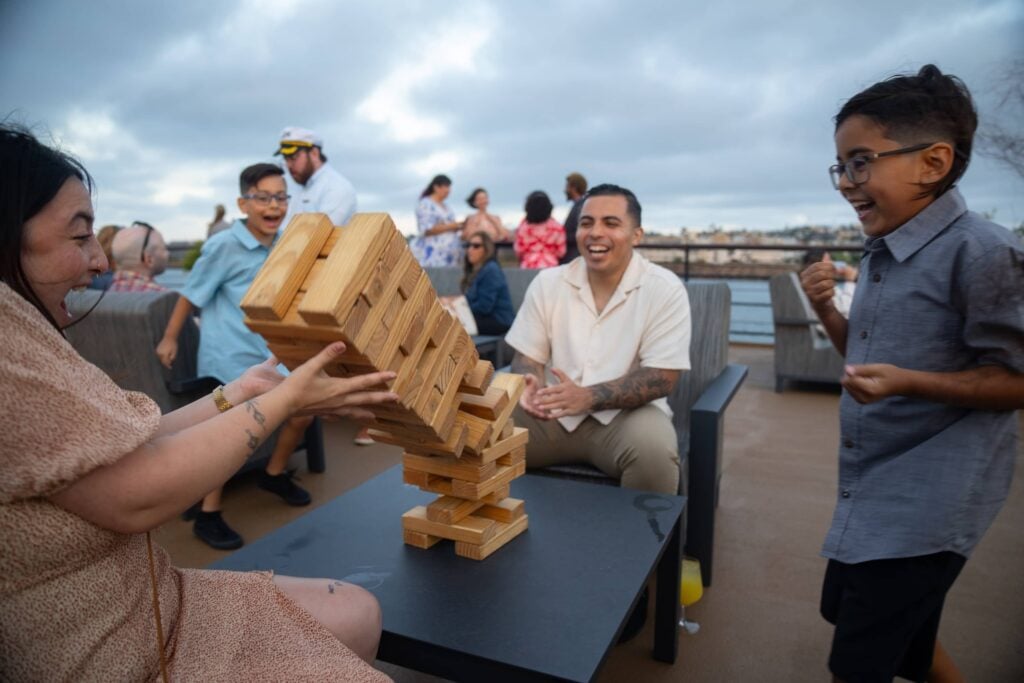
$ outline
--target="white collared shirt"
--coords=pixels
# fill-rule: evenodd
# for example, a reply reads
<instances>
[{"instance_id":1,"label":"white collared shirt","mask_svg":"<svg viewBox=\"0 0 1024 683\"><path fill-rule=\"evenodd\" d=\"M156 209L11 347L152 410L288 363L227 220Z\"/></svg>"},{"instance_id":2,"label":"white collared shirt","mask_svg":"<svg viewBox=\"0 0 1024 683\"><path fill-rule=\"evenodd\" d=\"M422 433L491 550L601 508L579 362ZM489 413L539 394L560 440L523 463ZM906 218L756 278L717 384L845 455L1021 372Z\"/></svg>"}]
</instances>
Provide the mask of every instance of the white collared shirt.
<instances>
[{"instance_id":1,"label":"white collared shirt","mask_svg":"<svg viewBox=\"0 0 1024 683\"><path fill-rule=\"evenodd\" d=\"M638 367L680 370L690 369L689 347L691 334L690 310L687 293L678 276L634 252L621 281L602 312L598 314L588 279L585 260L580 256L566 265L541 271L530 285L512 327L506 336L506 342L522 354L545 365L549 372L548 383L553 383L549 368L558 368L582 387L618 379ZM557 418L570 433L586 418L587 414ZM612 409L589 413L602 424L607 425L621 411ZM651 402L671 417L671 411L665 397Z\"/></svg>"},{"instance_id":2,"label":"white collared shirt","mask_svg":"<svg viewBox=\"0 0 1024 683\"><path fill-rule=\"evenodd\" d=\"M284 223L285 227L296 214L318 212L327 214L334 225L341 226L345 225L356 211L357 206L356 193L353 184L326 162L308 180L304 186L296 183L289 173L285 173L291 198Z\"/></svg>"}]
</instances>

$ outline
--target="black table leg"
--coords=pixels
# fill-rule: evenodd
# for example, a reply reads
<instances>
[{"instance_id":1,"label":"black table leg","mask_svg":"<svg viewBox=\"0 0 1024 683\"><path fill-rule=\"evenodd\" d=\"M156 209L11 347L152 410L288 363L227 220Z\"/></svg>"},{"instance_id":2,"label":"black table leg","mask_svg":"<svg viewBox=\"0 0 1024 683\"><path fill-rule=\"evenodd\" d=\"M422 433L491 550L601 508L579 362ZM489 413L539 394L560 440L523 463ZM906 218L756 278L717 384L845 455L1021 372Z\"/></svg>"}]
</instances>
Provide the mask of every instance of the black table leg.
<instances>
[{"instance_id":1,"label":"black table leg","mask_svg":"<svg viewBox=\"0 0 1024 683\"><path fill-rule=\"evenodd\" d=\"M655 604L655 624L654 659L671 664L675 662L678 654L678 626L680 611L681 550L681 529L678 517L671 533L669 541L657 566L657 580Z\"/></svg>"}]
</instances>

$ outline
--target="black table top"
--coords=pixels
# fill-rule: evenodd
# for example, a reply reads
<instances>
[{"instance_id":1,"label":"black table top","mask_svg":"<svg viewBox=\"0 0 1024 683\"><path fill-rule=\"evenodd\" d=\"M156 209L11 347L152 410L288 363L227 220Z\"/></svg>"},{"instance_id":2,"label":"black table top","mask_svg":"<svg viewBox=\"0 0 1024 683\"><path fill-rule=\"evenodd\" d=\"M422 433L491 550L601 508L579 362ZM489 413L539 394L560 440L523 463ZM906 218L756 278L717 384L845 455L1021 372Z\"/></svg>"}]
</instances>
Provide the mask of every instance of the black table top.
<instances>
[{"instance_id":1,"label":"black table top","mask_svg":"<svg viewBox=\"0 0 1024 683\"><path fill-rule=\"evenodd\" d=\"M483 561L457 557L452 542L444 541L425 551L403 544L401 514L437 497L402 483L399 465L211 566L215 569L247 570L260 569L293 576L336 578L360 585L377 596L384 616L380 659L415 668L418 661L403 661L402 652L412 647L429 650L442 661L446 655L499 663L514 679L516 670L558 679L588 681L595 676L661 554L686 499L528 474L512 482L512 496L524 500L530 528ZM452 678L452 671L433 671Z\"/></svg>"}]
</instances>

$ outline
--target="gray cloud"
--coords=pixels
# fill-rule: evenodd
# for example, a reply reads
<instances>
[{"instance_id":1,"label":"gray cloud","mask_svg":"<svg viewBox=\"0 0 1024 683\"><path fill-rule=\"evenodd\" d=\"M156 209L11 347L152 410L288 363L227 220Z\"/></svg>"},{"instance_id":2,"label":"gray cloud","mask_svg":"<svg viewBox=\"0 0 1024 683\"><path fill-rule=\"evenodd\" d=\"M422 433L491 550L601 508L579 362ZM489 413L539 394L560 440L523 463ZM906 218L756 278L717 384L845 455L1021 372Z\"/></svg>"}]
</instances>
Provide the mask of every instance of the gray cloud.
<instances>
[{"instance_id":1,"label":"gray cloud","mask_svg":"<svg viewBox=\"0 0 1024 683\"><path fill-rule=\"evenodd\" d=\"M126 222L140 217L161 226L172 240L201 236L215 202L233 207L237 174L246 164L269 159L280 128L293 123L317 129L331 161L356 184L362 210L389 210L407 231L418 192L435 172L454 177L453 207L463 213L461 198L475 185L485 185L506 222L514 225L527 192L543 188L560 201L564 174L579 169L593 181L617 181L639 192L649 228L665 231L716 224L769 228L805 222L850 223L853 214L833 192L824 172L834 155L831 118L843 100L874 81L931 61L965 79L978 100L983 123L997 98L993 72L1023 54L1024 8L1018 1L861 2L851 6L804 2L724 3L696 7L689 3L540 2L344 3L255 0L231 3L180 2L172 6L130 2L0 3L0 112L51 131L83 159L98 180L97 211L100 222ZM976 157L962 186L970 204L1009 225L1024 221L1022 181L986 158Z\"/></svg>"}]
</instances>

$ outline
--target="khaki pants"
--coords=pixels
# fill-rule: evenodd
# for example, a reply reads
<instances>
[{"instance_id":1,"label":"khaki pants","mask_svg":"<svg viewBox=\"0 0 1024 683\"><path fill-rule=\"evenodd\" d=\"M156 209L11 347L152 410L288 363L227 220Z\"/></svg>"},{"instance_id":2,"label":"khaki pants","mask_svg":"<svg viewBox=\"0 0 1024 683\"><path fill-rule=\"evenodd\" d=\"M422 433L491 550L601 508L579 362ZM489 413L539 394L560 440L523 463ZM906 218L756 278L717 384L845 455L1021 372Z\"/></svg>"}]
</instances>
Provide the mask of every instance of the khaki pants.
<instances>
[{"instance_id":1,"label":"khaki pants","mask_svg":"<svg viewBox=\"0 0 1024 683\"><path fill-rule=\"evenodd\" d=\"M528 415L518 406L514 413L515 425L529 428L530 438L527 448L527 467L542 468L547 466L585 463L597 468L607 475L621 480L622 487L675 495L678 491L679 475L679 460L676 434L670 418L658 407L649 404L633 410L623 410L606 427L589 415L571 434L556 420L538 420Z\"/></svg>"}]
</instances>

